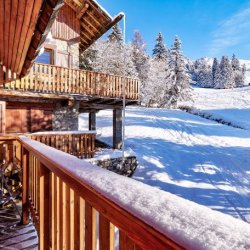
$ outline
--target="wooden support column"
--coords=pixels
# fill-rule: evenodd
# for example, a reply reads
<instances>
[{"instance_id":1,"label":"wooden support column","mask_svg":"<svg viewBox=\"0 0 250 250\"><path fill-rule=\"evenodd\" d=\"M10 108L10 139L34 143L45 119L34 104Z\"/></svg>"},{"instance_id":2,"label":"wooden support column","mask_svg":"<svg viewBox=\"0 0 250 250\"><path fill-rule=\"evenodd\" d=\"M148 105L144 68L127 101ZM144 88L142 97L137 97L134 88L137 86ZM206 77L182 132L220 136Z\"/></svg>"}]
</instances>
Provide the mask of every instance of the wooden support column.
<instances>
[{"instance_id":1,"label":"wooden support column","mask_svg":"<svg viewBox=\"0 0 250 250\"><path fill-rule=\"evenodd\" d=\"M6 132L5 127L6 129L6 102L4 101L0 101L0 133L4 133Z\"/></svg>"},{"instance_id":2,"label":"wooden support column","mask_svg":"<svg viewBox=\"0 0 250 250\"><path fill-rule=\"evenodd\" d=\"M40 227L39 234L39 249L42 250L50 249L50 222L49 224L50 218L50 194L49 196L50 190L50 172L48 168L47 168L42 164L40 164L40 176L39 180L40 184L40 190L39 209L39 213L40 211L39 218L40 221L39 226Z\"/></svg>"},{"instance_id":3,"label":"wooden support column","mask_svg":"<svg viewBox=\"0 0 250 250\"><path fill-rule=\"evenodd\" d=\"M22 173L23 177L22 196L22 215L21 222L23 225L27 225L29 222L29 208L28 204L29 200L29 191L28 193L29 185L29 153L26 149L22 148L22 169L23 167Z\"/></svg>"},{"instance_id":4,"label":"wooden support column","mask_svg":"<svg viewBox=\"0 0 250 250\"><path fill-rule=\"evenodd\" d=\"M121 149L122 147L122 109L114 109L113 112L113 148L116 149Z\"/></svg>"},{"instance_id":5,"label":"wooden support column","mask_svg":"<svg viewBox=\"0 0 250 250\"><path fill-rule=\"evenodd\" d=\"M95 110L91 110L89 113L89 130L96 130L96 112Z\"/></svg>"}]
</instances>

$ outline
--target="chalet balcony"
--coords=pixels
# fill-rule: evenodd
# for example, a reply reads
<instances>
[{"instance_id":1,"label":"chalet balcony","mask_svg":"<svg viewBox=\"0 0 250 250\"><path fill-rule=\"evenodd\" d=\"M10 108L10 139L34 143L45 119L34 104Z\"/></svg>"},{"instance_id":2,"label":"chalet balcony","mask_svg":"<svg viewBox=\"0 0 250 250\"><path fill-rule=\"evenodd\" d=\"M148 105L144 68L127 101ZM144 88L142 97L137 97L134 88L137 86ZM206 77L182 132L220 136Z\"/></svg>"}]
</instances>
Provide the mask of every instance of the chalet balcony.
<instances>
[{"instance_id":1,"label":"chalet balcony","mask_svg":"<svg viewBox=\"0 0 250 250\"><path fill-rule=\"evenodd\" d=\"M16 162L22 166L22 210L21 223L25 226L31 219L37 231L39 249L119 249L124 250L139 249L246 249L249 245L249 225L231 217L217 212L141 183L126 177L120 176L92 165L81 159L65 153L24 136L14 137L0 137L1 146L5 145L4 163ZM19 246L25 248L24 242L19 242L22 235L18 235L18 228L23 226L16 226L15 237L0 237L0 245L8 249L7 242L14 238L10 246L14 246L15 239Z\"/></svg>"},{"instance_id":2,"label":"chalet balcony","mask_svg":"<svg viewBox=\"0 0 250 250\"><path fill-rule=\"evenodd\" d=\"M15 78L10 74L5 74L4 78L6 83L3 84L1 92L2 95L7 95L10 89L12 96L21 92L29 92L43 96L48 97L70 96L74 95L81 96L88 96L93 97L121 99L123 95L123 84L125 84L126 96L126 100L137 101L138 99L139 91L138 80L127 77L118 76L72 68L68 68L45 64L36 63L35 62L28 75L20 79L11 81L11 78Z\"/></svg>"}]
</instances>

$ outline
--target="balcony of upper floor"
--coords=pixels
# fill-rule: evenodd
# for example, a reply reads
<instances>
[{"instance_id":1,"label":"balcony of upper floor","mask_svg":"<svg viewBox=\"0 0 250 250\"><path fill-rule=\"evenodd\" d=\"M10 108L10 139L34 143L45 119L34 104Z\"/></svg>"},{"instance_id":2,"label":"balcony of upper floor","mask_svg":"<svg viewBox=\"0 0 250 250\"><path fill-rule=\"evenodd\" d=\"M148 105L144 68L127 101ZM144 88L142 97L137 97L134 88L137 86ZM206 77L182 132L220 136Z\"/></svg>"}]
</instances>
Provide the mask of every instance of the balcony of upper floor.
<instances>
[{"instance_id":1,"label":"balcony of upper floor","mask_svg":"<svg viewBox=\"0 0 250 250\"><path fill-rule=\"evenodd\" d=\"M116 99L121 100L125 94L126 103L133 102L137 102L139 97L139 83L138 79L134 79L129 77L119 76L73 68L69 68L47 64L34 63L28 75L19 79L14 79L16 76L9 74L9 75L2 71L3 79L5 80L3 84L0 88L0 96L33 97L64 99L69 99L73 98L84 99L84 97L88 98L97 98Z\"/></svg>"}]
</instances>

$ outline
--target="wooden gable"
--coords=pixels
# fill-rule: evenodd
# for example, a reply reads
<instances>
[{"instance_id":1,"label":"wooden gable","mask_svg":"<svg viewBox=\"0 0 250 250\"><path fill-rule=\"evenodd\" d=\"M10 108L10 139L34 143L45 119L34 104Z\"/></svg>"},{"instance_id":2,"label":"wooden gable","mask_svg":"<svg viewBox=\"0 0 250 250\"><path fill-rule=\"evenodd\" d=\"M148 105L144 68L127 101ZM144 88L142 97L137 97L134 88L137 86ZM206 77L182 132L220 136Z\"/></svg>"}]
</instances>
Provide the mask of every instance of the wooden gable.
<instances>
[{"instance_id":1,"label":"wooden gable","mask_svg":"<svg viewBox=\"0 0 250 250\"><path fill-rule=\"evenodd\" d=\"M81 51L85 50L99 38L114 25L122 19L123 15L122 13L118 14L117 16L113 18L98 4L93 0L64 0L66 4L70 6L75 12L75 17L79 20L80 24L80 49Z\"/></svg>"}]
</instances>

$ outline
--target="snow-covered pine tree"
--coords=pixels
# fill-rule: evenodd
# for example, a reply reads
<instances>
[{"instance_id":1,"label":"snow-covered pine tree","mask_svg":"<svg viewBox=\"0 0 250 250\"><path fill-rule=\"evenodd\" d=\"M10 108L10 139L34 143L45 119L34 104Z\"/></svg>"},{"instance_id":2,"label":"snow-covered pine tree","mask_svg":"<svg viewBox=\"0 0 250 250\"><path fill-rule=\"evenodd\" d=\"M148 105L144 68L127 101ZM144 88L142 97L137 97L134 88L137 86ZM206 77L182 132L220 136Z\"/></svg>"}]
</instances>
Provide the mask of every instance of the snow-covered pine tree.
<instances>
[{"instance_id":1,"label":"snow-covered pine tree","mask_svg":"<svg viewBox=\"0 0 250 250\"><path fill-rule=\"evenodd\" d=\"M213 87L217 86L220 80L220 64L217 58L215 58L213 59L212 70L212 87Z\"/></svg>"},{"instance_id":2,"label":"snow-covered pine tree","mask_svg":"<svg viewBox=\"0 0 250 250\"><path fill-rule=\"evenodd\" d=\"M143 103L147 106L153 106L162 107L166 106L167 101L166 94L168 91L171 79L170 76L170 72L168 68L168 66L165 60L153 58L149 61L150 69L149 67L148 77L147 81L145 83L144 90Z\"/></svg>"},{"instance_id":3,"label":"snow-covered pine tree","mask_svg":"<svg viewBox=\"0 0 250 250\"><path fill-rule=\"evenodd\" d=\"M244 63L242 66L242 70L241 68L242 72L242 79L243 85L245 83L246 73L246 66Z\"/></svg>"},{"instance_id":4,"label":"snow-covered pine tree","mask_svg":"<svg viewBox=\"0 0 250 250\"><path fill-rule=\"evenodd\" d=\"M137 77L137 72L134 63L132 59L132 46L129 44L123 44L120 39L114 39L101 40L97 42L95 48L97 52L96 54L96 58L93 64L93 68L95 71L102 72L110 74L119 75L123 75L133 77ZM122 31L119 36L122 38ZM125 58L123 57L125 52Z\"/></svg>"},{"instance_id":5,"label":"snow-covered pine tree","mask_svg":"<svg viewBox=\"0 0 250 250\"><path fill-rule=\"evenodd\" d=\"M139 31L135 31L133 40L132 45L132 58L140 80L140 99L143 103L144 96L147 95L145 87L146 82L148 78L149 68L150 68L149 61L149 57L146 52L146 45Z\"/></svg>"},{"instance_id":6,"label":"snow-covered pine tree","mask_svg":"<svg viewBox=\"0 0 250 250\"><path fill-rule=\"evenodd\" d=\"M90 70L94 70L94 61L96 60L97 52L96 48L96 44L94 44L82 53L80 55L79 62L79 66L81 69Z\"/></svg>"},{"instance_id":7,"label":"snow-covered pine tree","mask_svg":"<svg viewBox=\"0 0 250 250\"><path fill-rule=\"evenodd\" d=\"M167 105L170 106L176 106L178 101L185 100L189 98L190 96L190 86L189 81L190 81L185 64L184 58L181 49L181 42L177 35L174 40L174 44L171 49L170 53L169 68L171 72L171 84L167 92L168 93L167 100Z\"/></svg>"},{"instance_id":8,"label":"snow-covered pine tree","mask_svg":"<svg viewBox=\"0 0 250 250\"><path fill-rule=\"evenodd\" d=\"M168 50L165 46L164 43L164 39L162 33L160 33L162 32L158 33L156 40L156 42L155 46L153 50L153 58L160 59L166 59L168 56Z\"/></svg>"},{"instance_id":9,"label":"snow-covered pine tree","mask_svg":"<svg viewBox=\"0 0 250 250\"><path fill-rule=\"evenodd\" d=\"M213 85L212 75L212 71L211 66L210 66L205 58L203 58L199 60L199 65L196 78L197 84L202 87L207 88L211 88Z\"/></svg>"},{"instance_id":10,"label":"snow-covered pine tree","mask_svg":"<svg viewBox=\"0 0 250 250\"><path fill-rule=\"evenodd\" d=\"M239 87L243 85L244 83L244 76L241 66L240 68L240 63L238 59L235 55L236 54L233 54L231 62L232 67L233 71L234 81L234 85L235 87Z\"/></svg>"},{"instance_id":11,"label":"snow-covered pine tree","mask_svg":"<svg viewBox=\"0 0 250 250\"><path fill-rule=\"evenodd\" d=\"M222 58L220 64L220 78L218 82L215 86L215 88L233 88L234 86L234 80L233 71L230 60L229 60L227 56L222 56Z\"/></svg>"},{"instance_id":12,"label":"snow-covered pine tree","mask_svg":"<svg viewBox=\"0 0 250 250\"><path fill-rule=\"evenodd\" d=\"M118 24L117 24L113 26L111 32L108 36L108 40L111 42L115 41L119 43L120 44L124 43L123 42L123 36L122 31L119 26Z\"/></svg>"}]
</instances>

